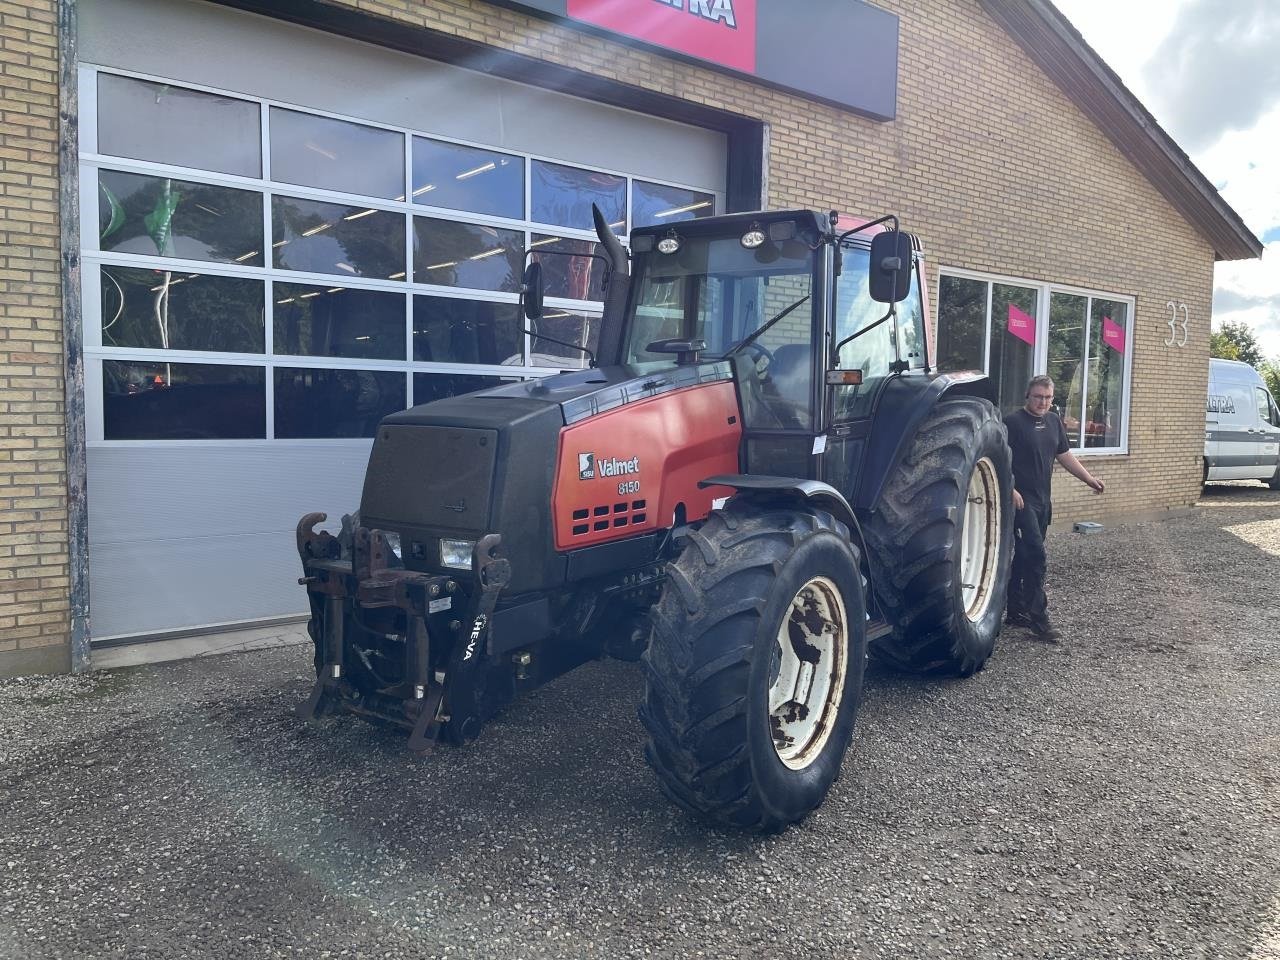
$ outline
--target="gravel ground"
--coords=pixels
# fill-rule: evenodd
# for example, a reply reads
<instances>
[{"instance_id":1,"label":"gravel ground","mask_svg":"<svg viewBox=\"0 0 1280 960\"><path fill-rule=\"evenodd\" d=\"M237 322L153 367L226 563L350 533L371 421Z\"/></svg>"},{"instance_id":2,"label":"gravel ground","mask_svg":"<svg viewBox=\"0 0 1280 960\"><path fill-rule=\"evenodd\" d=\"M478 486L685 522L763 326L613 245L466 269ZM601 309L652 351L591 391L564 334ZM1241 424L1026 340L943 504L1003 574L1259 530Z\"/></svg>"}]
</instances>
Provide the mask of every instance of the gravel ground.
<instances>
[{"instance_id":1,"label":"gravel ground","mask_svg":"<svg viewBox=\"0 0 1280 960\"><path fill-rule=\"evenodd\" d=\"M1054 646L1008 631L987 670L968 681L932 682L869 669L865 707L842 776L825 805L801 825L771 839L714 832L690 820L663 800L641 757L639 668L611 661L594 662L512 707L469 748L418 759L404 751L400 734L341 717L308 729L291 712L308 690L309 651L294 647L66 678L0 681L0 958L163 957L789 958L1038 957L1280 958L1280 496L1254 484L1213 487L1191 518L1050 537L1052 606L1065 639Z\"/></svg>"}]
</instances>

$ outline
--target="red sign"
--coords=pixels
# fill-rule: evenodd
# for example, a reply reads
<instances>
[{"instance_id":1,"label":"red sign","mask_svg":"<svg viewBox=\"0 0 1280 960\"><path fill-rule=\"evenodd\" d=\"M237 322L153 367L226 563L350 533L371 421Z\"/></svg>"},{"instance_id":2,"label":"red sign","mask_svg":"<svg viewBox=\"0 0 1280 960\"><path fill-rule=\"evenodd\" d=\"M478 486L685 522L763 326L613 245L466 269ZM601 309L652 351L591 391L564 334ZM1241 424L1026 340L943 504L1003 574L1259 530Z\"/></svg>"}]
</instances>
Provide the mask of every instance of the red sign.
<instances>
[{"instance_id":1,"label":"red sign","mask_svg":"<svg viewBox=\"0 0 1280 960\"><path fill-rule=\"evenodd\" d=\"M1102 332L1104 342L1113 349L1124 354L1126 337L1124 328L1109 317L1104 316Z\"/></svg>"},{"instance_id":2,"label":"red sign","mask_svg":"<svg viewBox=\"0 0 1280 960\"><path fill-rule=\"evenodd\" d=\"M1030 345L1035 345L1035 322L1032 317L1012 304L1008 308L1008 332Z\"/></svg>"},{"instance_id":3,"label":"red sign","mask_svg":"<svg viewBox=\"0 0 1280 960\"><path fill-rule=\"evenodd\" d=\"M743 72L754 73L756 69L756 0L567 0L567 13L570 18Z\"/></svg>"}]
</instances>

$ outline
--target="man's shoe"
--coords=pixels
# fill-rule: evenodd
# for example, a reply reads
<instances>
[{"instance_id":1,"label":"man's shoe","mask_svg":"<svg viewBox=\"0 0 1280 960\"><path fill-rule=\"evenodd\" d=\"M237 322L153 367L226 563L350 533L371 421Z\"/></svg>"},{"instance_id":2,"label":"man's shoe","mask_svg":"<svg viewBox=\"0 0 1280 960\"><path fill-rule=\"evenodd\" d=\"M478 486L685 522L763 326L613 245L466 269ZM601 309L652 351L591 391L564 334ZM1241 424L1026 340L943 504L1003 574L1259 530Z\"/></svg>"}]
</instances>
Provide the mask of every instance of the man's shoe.
<instances>
[{"instance_id":1,"label":"man's shoe","mask_svg":"<svg viewBox=\"0 0 1280 960\"><path fill-rule=\"evenodd\" d=\"M1004 621L1006 625L1015 627L1032 628L1033 626L1032 622L1026 614L1011 612L1007 613Z\"/></svg>"},{"instance_id":2,"label":"man's shoe","mask_svg":"<svg viewBox=\"0 0 1280 960\"><path fill-rule=\"evenodd\" d=\"M1030 623L1029 625L1031 630L1037 639L1046 642L1054 643L1058 642L1062 634L1047 621L1038 623Z\"/></svg>"}]
</instances>

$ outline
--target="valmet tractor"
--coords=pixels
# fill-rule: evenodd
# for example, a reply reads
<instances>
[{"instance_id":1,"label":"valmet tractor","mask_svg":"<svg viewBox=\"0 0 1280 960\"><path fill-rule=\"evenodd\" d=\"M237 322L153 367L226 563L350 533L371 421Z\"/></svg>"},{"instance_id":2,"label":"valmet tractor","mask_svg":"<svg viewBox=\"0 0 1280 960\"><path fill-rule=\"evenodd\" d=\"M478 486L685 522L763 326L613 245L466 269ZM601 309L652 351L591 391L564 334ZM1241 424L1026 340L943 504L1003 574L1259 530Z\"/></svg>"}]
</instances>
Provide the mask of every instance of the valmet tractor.
<instances>
[{"instance_id":1,"label":"valmet tractor","mask_svg":"<svg viewBox=\"0 0 1280 960\"><path fill-rule=\"evenodd\" d=\"M597 213L597 227L608 270L597 357L584 350L584 368L429 403L386 417L376 432L358 514L346 517L338 537L317 528L324 514L309 514L297 525L318 679L304 714L314 717L341 710L407 727L412 748L474 739L485 721L518 696L603 653L643 661L646 687L640 713L648 738L645 754L664 792L679 805L721 824L769 832L801 819L821 802L836 777L852 734L868 651L897 668L931 674L972 675L991 656L1002 618L1013 532L1010 452L986 377L932 372L918 242L890 217L840 230L837 215L800 211L727 215L632 231L628 253ZM540 263L525 272L523 311L533 325L543 316Z\"/></svg>"}]
</instances>

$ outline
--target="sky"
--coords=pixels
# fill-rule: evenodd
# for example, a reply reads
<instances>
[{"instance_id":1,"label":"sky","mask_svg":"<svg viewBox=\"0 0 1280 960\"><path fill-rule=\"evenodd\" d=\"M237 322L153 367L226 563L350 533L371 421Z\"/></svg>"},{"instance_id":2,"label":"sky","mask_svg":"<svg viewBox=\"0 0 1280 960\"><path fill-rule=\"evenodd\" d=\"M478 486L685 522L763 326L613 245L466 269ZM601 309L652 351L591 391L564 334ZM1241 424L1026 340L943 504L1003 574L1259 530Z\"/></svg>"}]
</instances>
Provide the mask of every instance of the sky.
<instances>
[{"instance_id":1,"label":"sky","mask_svg":"<svg viewBox=\"0 0 1280 960\"><path fill-rule=\"evenodd\" d=\"M1111 67L1266 246L1261 260L1221 262L1216 265L1213 316L1215 330L1224 321L1243 321L1253 329L1266 357L1280 357L1280 0L1052 0L1096 52Z\"/></svg>"}]
</instances>

